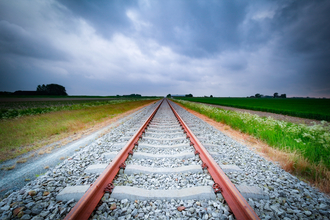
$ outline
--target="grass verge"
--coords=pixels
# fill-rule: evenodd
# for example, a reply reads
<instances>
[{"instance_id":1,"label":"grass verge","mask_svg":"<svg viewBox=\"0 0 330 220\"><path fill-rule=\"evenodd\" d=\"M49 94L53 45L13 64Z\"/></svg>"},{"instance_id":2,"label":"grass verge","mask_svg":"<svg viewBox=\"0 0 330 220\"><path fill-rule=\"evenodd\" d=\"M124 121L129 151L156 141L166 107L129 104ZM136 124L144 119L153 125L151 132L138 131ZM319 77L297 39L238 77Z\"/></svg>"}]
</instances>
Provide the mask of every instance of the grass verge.
<instances>
[{"instance_id":1,"label":"grass verge","mask_svg":"<svg viewBox=\"0 0 330 220\"><path fill-rule=\"evenodd\" d=\"M27 116L12 119L0 120L0 162L14 158L27 152L41 148L41 147L69 136L75 133L92 127L97 124L114 117L117 115L139 107L155 101L156 100L142 100L138 101L134 101L121 103L115 103L107 105L89 107L82 109L52 112L39 115Z\"/></svg>"},{"instance_id":2,"label":"grass verge","mask_svg":"<svg viewBox=\"0 0 330 220\"><path fill-rule=\"evenodd\" d=\"M263 147L262 151L278 161L284 169L310 182L326 193L330 193L330 125L324 121L321 125L308 126L293 124L288 122L278 121L271 118L262 118L258 116L247 113L239 113L232 111L224 110L206 105L179 100L174 100L188 108L204 115L214 120L228 125L234 129L252 136L272 147Z\"/></svg>"}]
</instances>

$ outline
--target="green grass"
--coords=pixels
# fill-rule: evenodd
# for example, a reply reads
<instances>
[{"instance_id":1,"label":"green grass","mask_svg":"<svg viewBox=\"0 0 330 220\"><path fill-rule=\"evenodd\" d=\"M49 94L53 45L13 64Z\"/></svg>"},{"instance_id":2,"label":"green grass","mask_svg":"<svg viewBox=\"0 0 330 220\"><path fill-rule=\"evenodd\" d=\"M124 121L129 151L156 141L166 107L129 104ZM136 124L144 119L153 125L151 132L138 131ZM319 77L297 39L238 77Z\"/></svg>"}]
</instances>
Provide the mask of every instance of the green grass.
<instances>
[{"instance_id":1,"label":"green grass","mask_svg":"<svg viewBox=\"0 0 330 220\"><path fill-rule=\"evenodd\" d=\"M283 121L275 120L271 118L262 118L258 116L247 113L241 113L233 111L224 110L217 108L201 104L179 100L174 100L185 106L206 116L215 120L229 125L235 129L253 136L269 144L269 145L281 150L286 150L292 152L297 152L300 154L310 162L316 165L321 164L325 166L330 170L330 124L324 121L321 125L308 126L301 124L295 124Z\"/></svg>"},{"instance_id":2,"label":"green grass","mask_svg":"<svg viewBox=\"0 0 330 220\"><path fill-rule=\"evenodd\" d=\"M177 99L179 99L197 102L212 104L228 106L232 107L248 109L275 113L294 116L313 119L330 121L330 99L307 99L289 98L283 99L279 98L273 99L275 98L201 98L197 97L195 98L181 97Z\"/></svg>"},{"instance_id":3,"label":"green grass","mask_svg":"<svg viewBox=\"0 0 330 220\"><path fill-rule=\"evenodd\" d=\"M56 111L37 115L23 116L18 118L6 119L0 120L0 162L3 161L14 158L17 156L39 148L52 142L60 140L74 134L74 133L85 130L92 127L97 124L112 118L117 115L155 101L154 99L145 100L120 102L111 103L103 105L90 106L77 109Z\"/></svg>"}]
</instances>

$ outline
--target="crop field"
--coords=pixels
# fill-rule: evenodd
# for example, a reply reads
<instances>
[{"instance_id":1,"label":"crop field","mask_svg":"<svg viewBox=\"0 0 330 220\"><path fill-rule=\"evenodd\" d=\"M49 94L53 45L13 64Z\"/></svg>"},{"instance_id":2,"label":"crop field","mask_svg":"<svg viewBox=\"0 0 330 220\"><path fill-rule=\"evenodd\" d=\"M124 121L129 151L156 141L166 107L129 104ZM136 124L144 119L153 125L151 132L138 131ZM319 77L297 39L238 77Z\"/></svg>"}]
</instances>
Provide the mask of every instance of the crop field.
<instances>
[{"instance_id":1,"label":"crop field","mask_svg":"<svg viewBox=\"0 0 330 220\"><path fill-rule=\"evenodd\" d=\"M308 118L313 119L330 121L330 99L311 99L287 98L285 99L277 98L219 98L187 97L180 97L179 99L197 102L212 104L227 106L246 109L276 113L304 118Z\"/></svg>"},{"instance_id":2,"label":"crop field","mask_svg":"<svg viewBox=\"0 0 330 220\"><path fill-rule=\"evenodd\" d=\"M41 114L58 111L69 110L73 110L84 109L89 107L106 105L118 103L122 103L130 101L147 100L143 98L135 99L116 99L112 100L106 99L102 100L102 99L93 100L80 98L68 99L64 98L60 100L54 99L53 102L51 98L46 101L31 101L31 99L28 101L24 101L24 99L20 99L20 101L16 101L13 98L12 101L2 102L0 100L0 119L6 119L20 117L28 115L36 115Z\"/></svg>"}]
</instances>

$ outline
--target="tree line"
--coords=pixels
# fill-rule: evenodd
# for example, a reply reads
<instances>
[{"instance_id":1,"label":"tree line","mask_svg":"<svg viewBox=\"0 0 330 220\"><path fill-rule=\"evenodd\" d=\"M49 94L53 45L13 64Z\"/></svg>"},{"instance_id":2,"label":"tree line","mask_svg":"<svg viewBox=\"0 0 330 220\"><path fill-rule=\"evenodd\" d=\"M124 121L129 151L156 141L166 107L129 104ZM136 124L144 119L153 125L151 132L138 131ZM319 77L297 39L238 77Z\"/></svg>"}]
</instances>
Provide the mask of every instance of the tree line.
<instances>
[{"instance_id":1,"label":"tree line","mask_svg":"<svg viewBox=\"0 0 330 220\"><path fill-rule=\"evenodd\" d=\"M276 92L272 95L274 96L265 96L259 93L255 94L255 96L250 96L250 98L260 98L264 97L269 98L273 97L274 98L286 98L286 94L282 94L280 95Z\"/></svg>"},{"instance_id":2,"label":"tree line","mask_svg":"<svg viewBox=\"0 0 330 220\"><path fill-rule=\"evenodd\" d=\"M50 84L44 85L38 85L36 91L41 94L44 95L52 95L67 96L66 90L65 87L57 84Z\"/></svg>"}]
</instances>

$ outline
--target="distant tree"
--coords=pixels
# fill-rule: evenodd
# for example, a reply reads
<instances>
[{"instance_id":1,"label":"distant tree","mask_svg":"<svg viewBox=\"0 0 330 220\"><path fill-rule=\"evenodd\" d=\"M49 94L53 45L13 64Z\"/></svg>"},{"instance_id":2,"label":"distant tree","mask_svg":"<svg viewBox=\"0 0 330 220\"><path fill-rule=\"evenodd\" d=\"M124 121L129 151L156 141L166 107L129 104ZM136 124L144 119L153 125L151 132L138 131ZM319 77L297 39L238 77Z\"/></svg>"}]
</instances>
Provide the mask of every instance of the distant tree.
<instances>
[{"instance_id":1,"label":"distant tree","mask_svg":"<svg viewBox=\"0 0 330 220\"><path fill-rule=\"evenodd\" d=\"M131 94L129 95L123 95L123 97L141 97L141 94Z\"/></svg>"},{"instance_id":2,"label":"distant tree","mask_svg":"<svg viewBox=\"0 0 330 220\"><path fill-rule=\"evenodd\" d=\"M169 94L165 97L170 98L171 98L171 94Z\"/></svg>"},{"instance_id":3,"label":"distant tree","mask_svg":"<svg viewBox=\"0 0 330 220\"><path fill-rule=\"evenodd\" d=\"M274 98L278 98L279 96L277 92L275 92L273 96Z\"/></svg>"},{"instance_id":4,"label":"distant tree","mask_svg":"<svg viewBox=\"0 0 330 220\"><path fill-rule=\"evenodd\" d=\"M193 97L193 95L191 94L186 94L185 97Z\"/></svg>"},{"instance_id":5,"label":"distant tree","mask_svg":"<svg viewBox=\"0 0 330 220\"><path fill-rule=\"evenodd\" d=\"M282 98L286 98L286 94L281 94L280 98L281 97Z\"/></svg>"},{"instance_id":6,"label":"distant tree","mask_svg":"<svg viewBox=\"0 0 330 220\"><path fill-rule=\"evenodd\" d=\"M42 85L38 85L36 91L42 93L40 94L49 95L54 95L67 96L67 95L65 87L57 84L50 84L44 85L44 84Z\"/></svg>"},{"instance_id":7,"label":"distant tree","mask_svg":"<svg viewBox=\"0 0 330 220\"><path fill-rule=\"evenodd\" d=\"M41 93L45 93L46 94L47 93L47 89L45 85L43 84L44 85L39 85L37 86L37 90L36 91Z\"/></svg>"},{"instance_id":8,"label":"distant tree","mask_svg":"<svg viewBox=\"0 0 330 220\"><path fill-rule=\"evenodd\" d=\"M213 98L213 95L210 95L210 98Z\"/></svg>"},{"instance_id":9,"label":"distant tree","mask_svg":"<svg viewBox=\"0 0 330 220\"><path fill-rule=\"evenodd\" d=\"M255 95L256 98L261 98L262 95L258 93L256 94Z\"/></svg>"}]
</instances>

